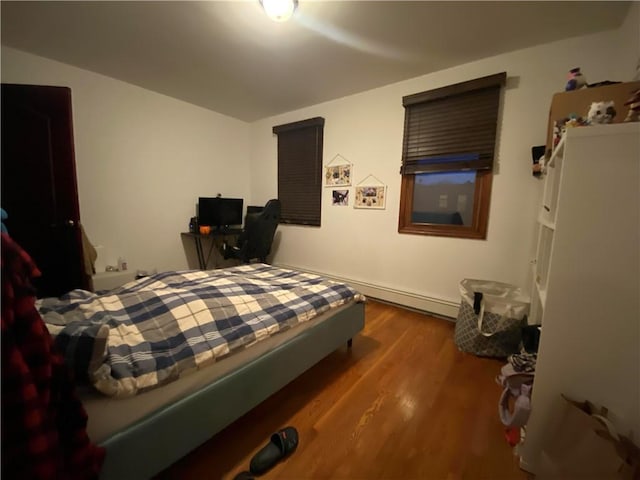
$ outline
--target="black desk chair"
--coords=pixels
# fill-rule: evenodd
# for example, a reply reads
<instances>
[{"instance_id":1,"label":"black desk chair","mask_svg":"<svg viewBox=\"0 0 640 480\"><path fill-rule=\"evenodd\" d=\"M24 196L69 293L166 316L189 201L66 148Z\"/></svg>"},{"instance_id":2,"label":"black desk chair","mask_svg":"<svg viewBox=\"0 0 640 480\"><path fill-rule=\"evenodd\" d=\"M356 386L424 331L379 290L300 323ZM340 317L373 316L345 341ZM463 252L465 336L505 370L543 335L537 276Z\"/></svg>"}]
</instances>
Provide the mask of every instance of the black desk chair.
<instances>
[{"instance_id":1,"label":"black desk chair","mask_svg":"<svg viewBox=\"0 0 640 480\"><path fill-rule=\"evenodd\" d=\"M281 205L278 199L273 199L268 201L263 210L258 213L248 213L245 218L245 224L242 233L239 235L236 246L230 246L225 242L222 246L222 254L225 259L234 258L239 260L243 263L250 263L251 260L256 259L263 263L266 263L266 259L270 252L273 240L280 219Z\"/></svg>"}]
</instances>

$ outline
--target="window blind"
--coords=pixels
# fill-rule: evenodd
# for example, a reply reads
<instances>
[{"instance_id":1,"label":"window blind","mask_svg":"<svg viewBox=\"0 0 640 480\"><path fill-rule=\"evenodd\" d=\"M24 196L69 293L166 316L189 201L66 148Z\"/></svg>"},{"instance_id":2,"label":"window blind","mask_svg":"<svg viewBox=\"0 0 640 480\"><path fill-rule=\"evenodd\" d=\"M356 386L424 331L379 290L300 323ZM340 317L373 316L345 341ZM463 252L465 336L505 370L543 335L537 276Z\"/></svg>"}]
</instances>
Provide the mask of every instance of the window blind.
<instances>
[{"instance_id":1,"label":"window blind","mask_svg":"<svg viewBox=\"0 0 640 480\"><path fill-rule=\"evenodd\" d=\"M278 197L282 205L281 218L281 223L320 226L321 222L323 134L324 118L320 117L314 118L273 127L273 131L278 137Z\"/></svg>"},{"instance_id":2,"label":"window blind","mask_svg":"<svg viewBox=\"0 0 640 480\"><path fill-rule=\"evenodd\" d=\"M506 72L412 95L403 97L403 105L405 109L405 122L401 174L412 174L451 170L492 169L501 90L506 80Z\"/></svg>"}]
</instances>

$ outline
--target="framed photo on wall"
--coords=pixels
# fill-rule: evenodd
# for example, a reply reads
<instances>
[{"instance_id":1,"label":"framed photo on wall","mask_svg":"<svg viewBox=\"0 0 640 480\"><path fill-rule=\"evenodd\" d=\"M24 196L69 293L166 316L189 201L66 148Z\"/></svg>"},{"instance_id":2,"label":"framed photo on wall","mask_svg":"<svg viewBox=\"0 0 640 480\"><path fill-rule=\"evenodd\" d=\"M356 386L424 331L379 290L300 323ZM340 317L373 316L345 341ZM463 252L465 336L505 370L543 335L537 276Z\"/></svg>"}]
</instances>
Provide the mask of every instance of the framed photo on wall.
<instances>
[{"instance_id":1,"label":"framed photo on wall","mask_svg":"<svg viewBox=\"0 0 640 480\"><path fill-rule=\"evenodd\" d=\"M326 166L325 182L325 186L351 186L351 165L337 165L333 166Z\"/></svg>"},{"instance_id":2,"label":"framed photo on wall","mask_svg":"<svg viewBox=\"0 0 640 480\"><path fill-rule=\"evenodd\" d=\"M347 206L349 199L349 190L332 190L332 206Z\"/></svg>"},{"instance_id":3,"label":"framed photo on wall","mask_svg":"<svg viewBox=\"0 0 640 480\"><path fill-rule=\"evenodd\" d=\"M351 176L352 178L352 164L340 154L338 154L325 166L325 186L352 186Z\"/></svg>"},{"instance_id":4,"label":"framed photo on wall","mask_svg":"<svg viewBox=\"0 0 640 480\"><path fill-rule=\"evenodd\" d=\"M355 187L355 195L354 208L373 209L386 209L386 185L364 185L359 185Z\"/></svg>"}]
</instances>

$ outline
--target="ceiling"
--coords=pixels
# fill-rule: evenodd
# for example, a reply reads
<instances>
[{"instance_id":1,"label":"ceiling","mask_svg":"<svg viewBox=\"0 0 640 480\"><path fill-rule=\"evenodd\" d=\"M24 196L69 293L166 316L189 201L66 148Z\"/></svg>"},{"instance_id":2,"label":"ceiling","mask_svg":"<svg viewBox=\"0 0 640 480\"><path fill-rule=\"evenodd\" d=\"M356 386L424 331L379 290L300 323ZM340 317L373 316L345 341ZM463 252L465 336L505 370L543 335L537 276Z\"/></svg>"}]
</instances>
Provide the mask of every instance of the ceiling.
<instances>
[{"instance_id":1,"label":"ceiling","mask_svg":"<svg viewBox=\"0 0 640 480\"><path fill-rule=\"evenodd\" d=\"M246 121L252 121L374 88L501 53L578 35L616 28L622 23L630 4L626 2L510 2L338 1L301 0L294 18L283 24L267 19L258 0L238 1L173 2L156 1L94 2L1 2L1 44L106 75Z\"/></svg>"}]
</instances>

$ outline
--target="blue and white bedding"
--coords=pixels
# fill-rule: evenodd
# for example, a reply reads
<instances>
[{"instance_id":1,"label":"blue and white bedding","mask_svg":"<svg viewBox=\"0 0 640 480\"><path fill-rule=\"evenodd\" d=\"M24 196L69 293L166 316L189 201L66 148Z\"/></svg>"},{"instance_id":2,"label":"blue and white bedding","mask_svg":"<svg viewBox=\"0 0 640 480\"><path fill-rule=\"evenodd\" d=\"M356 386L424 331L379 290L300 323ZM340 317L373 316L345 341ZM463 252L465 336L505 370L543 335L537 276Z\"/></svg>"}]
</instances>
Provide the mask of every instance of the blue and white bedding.
<instances>
[{"instance_id":1,"label":"blue and white bedding","mask_svg":"<svg viewBox=\"0 0 640 480\"><path fill-rule=\"evenodd\" d=\"M101 295L77 289L58 299L44 299L38 305L40 312L59 342L69 351L82 349L83 339L91 338L91 352L85 352L86 359L81 364L92 384L103 394L118 397L127 397L172 381L196 369L201 368L239 349L245 348L263 339L307 321L328 310L352 301L361 301L365 298L349 286L312 274L277 268L262 263L209 271L185 271L161 273L132 282Z\"/></svg>"}]
</instances>

